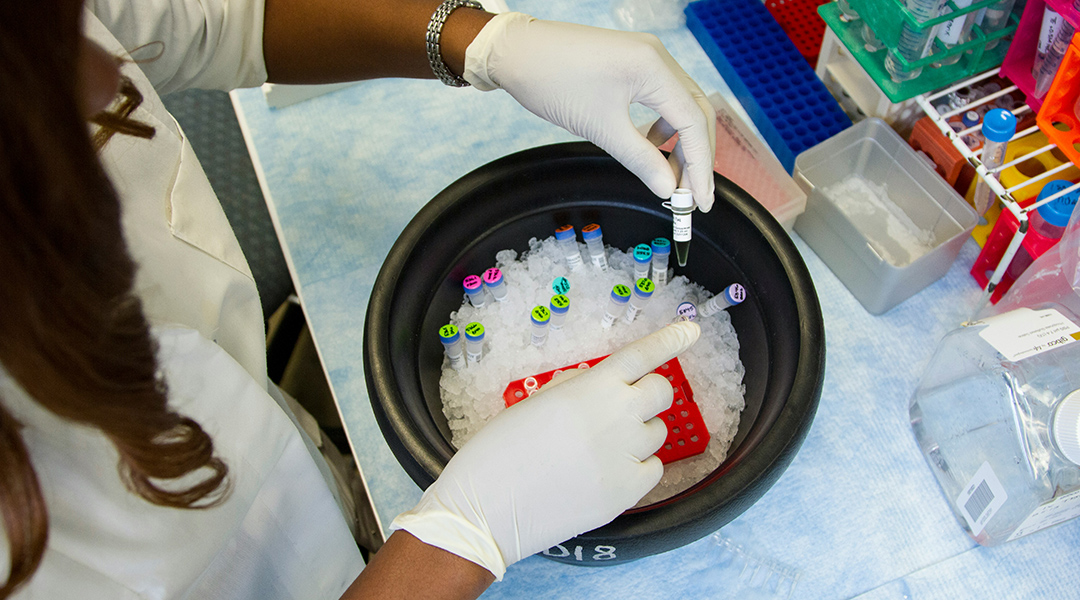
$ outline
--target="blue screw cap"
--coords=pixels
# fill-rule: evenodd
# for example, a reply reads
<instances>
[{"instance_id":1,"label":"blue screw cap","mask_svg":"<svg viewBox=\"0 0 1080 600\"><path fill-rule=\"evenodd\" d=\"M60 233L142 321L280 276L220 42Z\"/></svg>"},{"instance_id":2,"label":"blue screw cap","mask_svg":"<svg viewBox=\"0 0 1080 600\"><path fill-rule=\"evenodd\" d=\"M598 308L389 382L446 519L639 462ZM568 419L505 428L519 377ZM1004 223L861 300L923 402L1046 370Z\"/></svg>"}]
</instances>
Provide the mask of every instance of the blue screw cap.
<instances>
[{"instance_id":1,"label":"blue screw cap","mask_svg":"<svg viewBox=\"0 0 1080 600\"><path fill-rule=\"evenodd\" d=\"M982 129L985 138L990 141L999 143L1008 142L1016 134L1016 118L1011 112L1001 109L991 109L984 117Z\"/></svg>"},{"instance_id":2,"label":"blue screw cap","mask_svg":"<svg viewBox=\"0 0 1080 600\"><path fill-rule=\"evenodd\" d=\"M1080 196L1080 191L1073 191L1037 208L1040 216L1050 224L1057 227L1063 227L1067 226L1074 208ZM1046 184L1036 199L1040 201L1073 185L1072 181L1064 180L1055 180Z\"/></svg>"}]
</instances>

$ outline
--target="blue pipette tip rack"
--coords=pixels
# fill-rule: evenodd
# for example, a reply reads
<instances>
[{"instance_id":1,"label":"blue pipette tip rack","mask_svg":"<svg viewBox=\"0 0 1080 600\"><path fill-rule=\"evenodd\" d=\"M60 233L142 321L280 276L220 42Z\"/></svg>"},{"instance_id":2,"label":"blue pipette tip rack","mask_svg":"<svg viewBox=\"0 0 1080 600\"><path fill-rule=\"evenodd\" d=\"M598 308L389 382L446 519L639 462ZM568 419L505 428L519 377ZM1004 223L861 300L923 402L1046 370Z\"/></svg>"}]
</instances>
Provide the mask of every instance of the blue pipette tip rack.
<instances>
[{"instance_id":1,"label":"blue pipette tip rack","mask_svg":"<svg viewBox=\"0 0 1080 600\"><path fill-rule=\"evenodd\" d=\"M853 124L762 2L739 0L697 0L686 7L687 25L788 173L793 173L796 155L849 127Z\"/></svg>"}]
</instances>

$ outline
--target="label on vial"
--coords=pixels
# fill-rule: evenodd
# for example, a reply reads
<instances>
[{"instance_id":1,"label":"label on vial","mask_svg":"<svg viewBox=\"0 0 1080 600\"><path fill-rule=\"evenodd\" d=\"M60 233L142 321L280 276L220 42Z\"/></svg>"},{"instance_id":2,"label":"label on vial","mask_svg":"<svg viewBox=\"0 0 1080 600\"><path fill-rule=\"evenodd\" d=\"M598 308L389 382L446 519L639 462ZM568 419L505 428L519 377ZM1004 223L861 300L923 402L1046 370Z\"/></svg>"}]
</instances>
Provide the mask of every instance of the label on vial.
<instances>
[{"instance_id":1,"label":"label on vial","mask_svg":"<svg viewBox=\"0 0 1080 600\"><path fill-rule=\"evenodd\" d=\"M1008 360L1015 362L1055 348L1076 342L1080 337L1080 328L1053 308L1038 310L1027 308L1022 308L986 319L980 322L987 326L978 334Z\"/></svg>"},{"instance_id":2,"label":"label on vial","mask_svg":"<svg viewBox=\"0 0 1080 600\"><path fill-rule=\"evenodd\" d=\"M635 319L640 309L631 302L627 307L624 316L624 320L628 323L632 323Z\"/></svg>"},{"instance_id":3,"label":"label on vial","mask_svg":"<svg viewBox=\"0 0 1080 600\"><path fill-rule=\"evenodd\" d=\"M1005 503L1008 496L1003 486L988 462L984 462L956 499L956 505L970 528L973 536L978 536L983 530L988 522Z\"/></svg>"},{"instance_id":4,"label":"label on vial","mask_svg":"<svg viewBox=\"0 0 1080 600\"><path fill-rule=\"evenodd\" d=\"M594 265L598 267L603 271L607 271L608 265L605 252L602 252L598 254L591 254L591 260Z\"/></svg>"},{"instance_id":5,"label":"label on vial","mask_svg":"<svg viewBox=\"0 0 1080 600\"><path fill-rule=\"evenodd\" d=\"M959 42L965 20L971 15L965 14L950 21L943 23L938 26L938 37L943 43L955 45ZM969 7L973 0L953 0L958 9ZM950 12L952 11L946 7L944 10Z\"/></svg>"},{"instance_id":6,"label":"label on vial","mask_svg":"<svg viewBox=\"0 0 1080 600\"><path fill-rule=\"evenodd\" d=\"M558 277L553 281L552 288L555 293L564 295L568 293L570 289L570 282L564 277Z\"/></svg>"},{"instance_id":7,"label":"label on vial","mask_svg":"<svg viewBox=\"0 0 1080 600\"><path fill-rule=\"evenodd\" d=\"M1060 496L1038 507L1024 520L1010 536L1007 541L1011 541L1015 539L1058 524L1080 516L1080 490Z\"/></svg>"},{"instance_id":8,"label":"label on vial","mask_svg":"<svg viewBox=\"0 0 1080 600\"><path fill-rule=\"evenodd\" d=\"M1044 10L1044 15L1041 26L1037 49L1038 55L1045 55L1055 38L1063 20L1060 14L1047 5Z\"/></svg>"},{"instance_id":9,"label":"label on vial","mask_svg":"<svg viewBox=\"0 0 1080 600\"><path fill-rule=\"evenodd\" d=\"M571 271L576 270L582 266L583 262L575 242L573 250L565 254L568 267Z\"/></svg>"},{"instance_id":10,"label":"label on vial","mask_svg":"<svg viewBox=\"0 0 1080 600\"><path fill-rule=\"evenodd\" d=\"M691 240L692 219L690 214L681 215L679 214L673 214L673 239L677 242L687 242Z\"/></svg>"}]
</instances>

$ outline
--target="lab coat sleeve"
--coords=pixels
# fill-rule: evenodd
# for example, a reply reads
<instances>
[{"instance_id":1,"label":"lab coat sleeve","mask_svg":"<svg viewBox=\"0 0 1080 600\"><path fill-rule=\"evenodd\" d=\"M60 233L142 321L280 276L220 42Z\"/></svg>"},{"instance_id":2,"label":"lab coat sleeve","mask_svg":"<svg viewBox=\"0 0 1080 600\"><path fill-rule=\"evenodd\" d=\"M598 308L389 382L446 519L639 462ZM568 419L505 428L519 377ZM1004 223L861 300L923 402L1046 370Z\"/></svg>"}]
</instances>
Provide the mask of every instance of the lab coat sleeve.
<instances>
[{"instance_id":1,"label":"lab coat sleeve","mask_svg":"<svg viewBox=\"0 0 1080 600\"><path fill-rule=\"evenodd\" d=\"M262 48L264 15L264 0L87 0L86 6L111 32L134 57L160 94L191 88L229 90L241 87L252 87L264 83L267 76Z\"/></svg>"}]
</instances>

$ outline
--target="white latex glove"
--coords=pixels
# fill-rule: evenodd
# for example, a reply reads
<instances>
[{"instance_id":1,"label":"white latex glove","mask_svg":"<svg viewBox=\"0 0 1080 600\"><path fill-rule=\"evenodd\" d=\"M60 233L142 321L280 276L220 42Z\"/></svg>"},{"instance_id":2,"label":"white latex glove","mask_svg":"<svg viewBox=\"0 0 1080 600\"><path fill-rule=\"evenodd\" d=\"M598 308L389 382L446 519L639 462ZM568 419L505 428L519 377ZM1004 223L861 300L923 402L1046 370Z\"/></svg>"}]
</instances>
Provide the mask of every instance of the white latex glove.
<instances>
[{"instance_id":1,"label":"white latex glove","mask_svg":"<svg viewBox=\"0 0 1080 600\"><path fill-rule=\"evenodd\" d=\"M701 331L693 322L681 322L666 327L620 349L591 369L570 371L576 376L558 378L529 398L499 413L457 452L414 509L397 516L390 528L404 529L422 541L481 565L501 580L507 566L527 556L605 524L636 503L659 482L664 468L654 453L667 437L666 425L654 416L672 404L672 388L664 376L647 373L694 344Z\"/></svg>"},{"instance_id":2,"label":"white latex glove","mask_svg":"<svg viewBox=\"0 0 1080 600\"><path fill-rule=\"evenodd\" d=\"M669 199L680 180L691 188L696 202L703 212L711 209L713 201L713 168L715 157L715 110L697 84L682 69L653 34L616 31L565 23L538 20L522 13L502 13L491 19L467 48L464 78L479 90L504 89L530 112L596 144L636 175L659 197ZM629 105L637 102L658 112L661 118L653 127L649 138L678 131L680 138L671 163L633 125L629 115ZM684 164L689 177L681 177Z\"/></svg>"}]
</instances>

